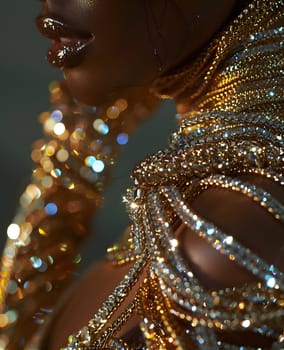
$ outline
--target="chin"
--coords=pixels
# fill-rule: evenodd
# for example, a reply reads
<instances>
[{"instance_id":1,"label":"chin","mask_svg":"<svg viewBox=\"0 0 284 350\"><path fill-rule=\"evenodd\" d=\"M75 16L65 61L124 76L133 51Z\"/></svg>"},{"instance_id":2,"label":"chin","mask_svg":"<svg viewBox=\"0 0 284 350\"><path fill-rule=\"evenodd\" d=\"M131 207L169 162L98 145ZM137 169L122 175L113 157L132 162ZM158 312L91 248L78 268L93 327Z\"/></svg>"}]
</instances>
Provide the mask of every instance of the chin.
<instances>
[{"instance_id":1,"label":"chin","mask_svg":"<svg viewBox=\"0 0 284 350\"><path fill-rule=\"evenodd\" d=\"M94 79L90 79L90 75L80 71L72 69L69 70L65 70L65 78L67 86L69 90L73 97L81 103L85 105L92 106L100 106L112 103L116 97L113 86L107 86L105 80L102 84L98 78L96 82Z\"/></svg>"}]
</instances>

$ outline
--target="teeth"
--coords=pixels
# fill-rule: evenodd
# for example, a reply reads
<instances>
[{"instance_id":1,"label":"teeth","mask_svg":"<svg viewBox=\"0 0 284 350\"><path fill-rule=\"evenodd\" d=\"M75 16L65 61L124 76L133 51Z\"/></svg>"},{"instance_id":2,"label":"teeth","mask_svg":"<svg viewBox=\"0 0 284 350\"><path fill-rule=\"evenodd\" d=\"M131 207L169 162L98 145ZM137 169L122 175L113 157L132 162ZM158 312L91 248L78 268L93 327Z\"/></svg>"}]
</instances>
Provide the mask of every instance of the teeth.
<instances>
[{"instance_id":1,"label":"teeth","mask_svg":"<svg viewBox=\"0 0 284 350\"><path fill-rule=\"evenodd\" d=\"M60 37L60 41L63 43L69 43L70 42L70 38Z\"/></svg>"}]
</instances>

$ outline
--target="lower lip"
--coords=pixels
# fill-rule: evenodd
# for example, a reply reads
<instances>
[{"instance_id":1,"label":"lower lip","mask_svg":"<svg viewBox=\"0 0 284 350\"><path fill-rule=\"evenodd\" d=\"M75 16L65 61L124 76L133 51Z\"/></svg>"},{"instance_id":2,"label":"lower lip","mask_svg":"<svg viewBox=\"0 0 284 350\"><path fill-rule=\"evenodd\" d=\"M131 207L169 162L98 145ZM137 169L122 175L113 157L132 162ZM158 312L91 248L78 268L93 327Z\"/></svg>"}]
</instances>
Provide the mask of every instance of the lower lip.
<instances>
[{"instance_id":1,"label":"lower lip","mask_svg":"<svg viewBox=\"0 0 284 350\"><path fill-rule=\"evenodd\" d=\"M47 57L48 62L53 66L63 69L66 68L71 68L80 65L84 58L91 41L92 41L92 38L86 39L69 38L71 39L65 39L64 42L58 41L53 40L51 45L48 50Z\"/></svg>"}]
</instances>

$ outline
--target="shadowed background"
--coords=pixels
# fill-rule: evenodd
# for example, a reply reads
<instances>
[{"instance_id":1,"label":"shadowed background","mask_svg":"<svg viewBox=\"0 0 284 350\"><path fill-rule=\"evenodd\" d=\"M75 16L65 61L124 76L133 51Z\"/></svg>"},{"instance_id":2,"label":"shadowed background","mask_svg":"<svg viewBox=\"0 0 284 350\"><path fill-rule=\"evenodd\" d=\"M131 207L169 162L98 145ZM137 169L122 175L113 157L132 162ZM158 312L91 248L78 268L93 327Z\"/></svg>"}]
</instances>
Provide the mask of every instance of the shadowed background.
<instances>
[{"instance_id":1,"label":"shadowed background","mask_svg":"<svg viewBox=\"0 0 284 350\"><path fill-rule=\"evenodd\" d=\"M6 236L6 229L14 216L18 203L18 199L25 186L29 182L32 166L30 158L30 153L32 142L41 136L41 127L37 119L40 112L48 109L48 83L55 79L60 79L61 73L49 67L45 60L45 55L48 45L48 41L42 38L35 29L34 20L40 9L40 4L35 1L7 1L1 5L0 24L1 53L0 58L1 80L0 90L1 112L0 161L1 166L0 177L0 245L3 246ZM165 101L161 106L153 118L145 123L131 138L123 154L118 160L114 174L112 184L106 191L106 200L103 208L99 210L93 224L93 230L94 234L83 253L85 264L94 261L114 240L124 229L128 221L121 198L126 188L130 183L129 176L134 164L143 159L145 155L150 154L166 146L169 133L174 127L174 116L175 112L173 104Z\"/></svg>"}]
</instances>

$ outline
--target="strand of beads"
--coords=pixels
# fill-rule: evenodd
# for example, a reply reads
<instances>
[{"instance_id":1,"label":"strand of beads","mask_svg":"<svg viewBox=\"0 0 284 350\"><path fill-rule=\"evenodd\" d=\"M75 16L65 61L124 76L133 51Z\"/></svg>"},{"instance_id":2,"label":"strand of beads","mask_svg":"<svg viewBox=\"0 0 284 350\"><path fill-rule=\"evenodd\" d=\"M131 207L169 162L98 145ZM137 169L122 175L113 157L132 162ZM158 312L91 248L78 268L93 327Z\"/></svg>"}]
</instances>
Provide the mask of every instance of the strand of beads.
<instances>
[{"instance_id":1,"label":"strand of beads","mask_svg":"<svg viewBox=\"0 0 284 350\"><path fill-rule=\"evenodd\" d=\"M7 231L8 238L2 259L0 293L1 299L0 326L3 331L0 340L0 344L7 349L12 350L34 345L33 335L43 333L47 327L53 311L72 280L76 268L81 260L79 249L90 233L90 223L95 210L102 202L102 192L109 181L112 167L115 163L116 156L127 142L129 135L150 112L154 105L153 98L148 101L137 102L137 96L130 96L128 100L119 98L111 106L94 108L82 106L69 95L64 83L53 83L50 87L52 109L39 115L46 137L35 142L31 155L34 163L34 168L31 182L26 188L20 199L20 207L16 216Z\"/></svg>"}]
</instances>

